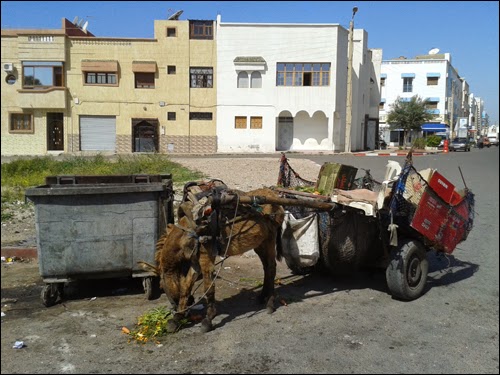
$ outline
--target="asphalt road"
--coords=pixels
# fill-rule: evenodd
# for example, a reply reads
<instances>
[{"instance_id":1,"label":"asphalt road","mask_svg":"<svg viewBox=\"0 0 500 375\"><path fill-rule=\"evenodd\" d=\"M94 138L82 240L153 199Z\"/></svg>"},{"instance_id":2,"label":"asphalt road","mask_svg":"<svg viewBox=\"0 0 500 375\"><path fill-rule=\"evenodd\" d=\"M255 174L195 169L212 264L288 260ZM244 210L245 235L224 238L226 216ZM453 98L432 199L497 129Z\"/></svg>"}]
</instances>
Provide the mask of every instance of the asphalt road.
<instances>
[{"instance_id":1,"label":"asphalt road","mask_svg":"<svg viewBox=\"0 0 500 375\"><path fill-rule=\"evenodd\" d=\"M499 374L499 149L495 147L463 153L454 153L413 157L416 169L435 168L460 189L463 185L460 167L467 185L476 195L476 213L474 227L467 240L458 245L452 256L441 257L429 252L430 271L424 295L412 302L404 302L392 298L387 289L384 272L361 272L342 278L313 275L299 278L289 276L280 265L279 274L285 283L277 288L277 293L289 302L287 306L280 306L274 314L268 316L249 302L254 296L252 291L242 287L225 296L219 295L219 314L215 320L216 330L201 335L198 324L165 338L160 346L150 343L145 345L127 344L120 330L121 326L131 324L138 315L150 308L167 303L165 297L145 303L139 292L116 295L102 290L96 300L90 301L93 291L48 309L41 307L35 269L23 288L23 279L4 289L5 266L2 266L2 296L12 297L19 293L21 300L2 318L1 373L386 373ZM333 161L371 170L375 179L382 179L387 160L405 161L403 157L364 157L333 155L322 156L290 154L290 164L297 157L308 158L320 164L326 161ZM260 263L251 260L230 264L232 272L238 269L257 272ZM15 340L25 340L27 346L21 350L11 348Z\"/></svg>"}]
</instances>

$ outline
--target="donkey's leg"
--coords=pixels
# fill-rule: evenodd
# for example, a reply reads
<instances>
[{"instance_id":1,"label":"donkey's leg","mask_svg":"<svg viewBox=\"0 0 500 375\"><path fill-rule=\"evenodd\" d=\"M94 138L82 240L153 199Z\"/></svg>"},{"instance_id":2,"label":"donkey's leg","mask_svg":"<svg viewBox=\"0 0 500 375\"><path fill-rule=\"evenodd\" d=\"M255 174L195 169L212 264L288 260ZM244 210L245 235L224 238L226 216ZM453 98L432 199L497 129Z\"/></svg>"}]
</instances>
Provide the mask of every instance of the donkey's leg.
<instances>
[{"instance_id":1,"label":"donkey's leg","mask_svg":"<svg viewBox=\"0 0 500 375\"><path fill-rule=\"evenodd\" d=\"M270 313L274 312L274 284L276 273L276 248L275 239L268 238L254 250L258 255L262 263L264 271L264 282L262 291L259 297L259 303L266 303L267 312Z\"/></svg>"},{"instance_id":2,"label":"donkey's leg","mask_svg":"<svg viewBox=\"0 0 500 375\"><path fill-rule=\"evenodd\" d=\"M211 250L209 247L206 251L202 251L200 254L200 265L202 273L206 300L207 300L207 311L206 316L203 320L201 324L201 331L204 333L211 331L213 329L212 320L216 316L215 299L215 276L214 269L215 257L211 256Z\"/></svg>"}]
</instances>

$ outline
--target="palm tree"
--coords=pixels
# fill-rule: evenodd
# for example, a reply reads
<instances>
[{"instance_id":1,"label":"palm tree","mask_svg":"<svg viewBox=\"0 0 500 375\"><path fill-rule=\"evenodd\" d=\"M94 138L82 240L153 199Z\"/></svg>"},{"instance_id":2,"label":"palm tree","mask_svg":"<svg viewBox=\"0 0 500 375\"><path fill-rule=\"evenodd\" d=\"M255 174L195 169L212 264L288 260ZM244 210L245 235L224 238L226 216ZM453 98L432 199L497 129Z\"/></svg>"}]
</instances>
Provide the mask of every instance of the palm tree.
<instances>
[{"instance_id":1,"label":"palm tree","mask_svg":"<svg viewBox=\"0 0 500 375\"><path fill-rule=\"evenodd\" d=\"M397 100L390 106L392 108L387 115L387 123L389 123L392 130L398 128L403 129L404 135L404 147L406 147L408 132L412 130L420 130L422 125L434 118L434 114L429 113L426 107L428 103L417 95L415 95L408 101L404 101L398 96Z\"/></svg>"}]
</instances>

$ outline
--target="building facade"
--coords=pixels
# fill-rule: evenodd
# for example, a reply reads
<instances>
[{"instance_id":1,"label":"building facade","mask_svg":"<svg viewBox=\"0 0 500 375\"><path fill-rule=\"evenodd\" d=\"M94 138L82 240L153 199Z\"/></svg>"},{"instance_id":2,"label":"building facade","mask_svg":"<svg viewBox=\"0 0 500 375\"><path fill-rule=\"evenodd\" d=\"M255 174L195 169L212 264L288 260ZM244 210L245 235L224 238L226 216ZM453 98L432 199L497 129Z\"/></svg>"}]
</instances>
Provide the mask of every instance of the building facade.
<instances>
[{"instance_id":1,"label":"building facade","mask_svg":"<svg viewBox=\"0 0 500 375\"><path fill-rule=\"evenodd\" d=\"M348 31L337 24L265 24L221 22L219 15L217 20L218 58L217 125L218 147L219 152L261 152L314 150L319 151L342 151L345 147L345 135ZM374 97L379 94L378 90L370 91L370 80L378 82L377 74L380 70L381 58L375 68L372 59L372 53L367 47L367 32L356 29L354 36L356 40L353 62L353 122L351 141L352 149L363 149L367 138L364 125L366 116L378 120L376 103L370 111L370 102L378 103L378 97L370 100L370 94ZM375 143L375 130L371 142ZM381 50L375 54L381 57Z\"/></svg>"},{"instance_id":2,"label":"building facade","mask_svg":"<svg viewBox=\"0 0 500 375\"><path fill-rule=\"evenodd\" d=\"M214 21L190 21L166 20L154 21L154 39L98 38L89 33L68 33L65 29L78 30L77 26L63 19L63 30L2 31L2 64L12 64L13 81L2 80L2 154L44 154L54 152L82 153L91 152L130 153L134 152L191 153L215 152L217 147L216 134L216 47L214 35Z\"/></svg>"},{"instance_id":3,"label":"building facade","mask_svg":"<svg viewBox=\"0 0 500 375\"><path fill-rule=\"evenodd\" d=\"M415 94L427 101L428 111L435 115L433 121L422 125L422 130L411 135L410 139L421 134L446 133L451 137L455 131L460 118L469 118L469 107L464 103L468 103L469 91L469 85L458 73L451 63L450 53L421 55L411 59L403 57L382 61L381 84L380 120L381 136L391 146L403 145L403 132L397 129L391 129L386 120L392 104L399 99L409 101Z\"/></svg>"}]
</instances>

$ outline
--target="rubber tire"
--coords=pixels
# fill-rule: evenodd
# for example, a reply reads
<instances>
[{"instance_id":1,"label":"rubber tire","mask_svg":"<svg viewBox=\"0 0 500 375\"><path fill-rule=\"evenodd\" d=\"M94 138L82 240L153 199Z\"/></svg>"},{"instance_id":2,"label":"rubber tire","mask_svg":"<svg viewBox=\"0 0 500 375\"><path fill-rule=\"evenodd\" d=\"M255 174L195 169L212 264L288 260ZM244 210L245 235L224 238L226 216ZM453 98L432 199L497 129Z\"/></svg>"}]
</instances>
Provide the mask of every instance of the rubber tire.
<instances>
[{"instance_id":1,"label":"rubber tire","mask_svg":"<svg viewBox=\"0 0 500 375\"><path fill-rule=\"evenodd\" d=\"M285 257L283 257L287 266L292 272L293 274L298 275L305 275L313 272L314 268L314 266L302 267L299 266L290 261Z\"/></svg>"},{"instance_id":2,"label":"rubber tire","mask_svg":"<svg viewBox=\"0 0 500 375\"><path fill-rule=\"evenodd\" d=\"M50 307L56 304L57 301L60 296L61 298L61 288L59 285L53 284L46 284L42 289L41 296L42 302L46 307Z\"/></svg>"},{"instance_id":3,"label":"rubber tire","mask_svg":"<svg viewBox=\"0 0 500 375\"><path fill-rule=\"evenodd\" d=\"M159 285L159 279L156 277L147 277L143 278L143 286L145 294L147 300L152 300L156 299L160 297L161 293Z\"/></svg>"},{"instance_id":4,"label":"rubber tire","mask_svg":"<svg viewBox=\"0 0 500 375\"><path fill-rule=\"evenodd\" d=\"M386 279L389 290L393 297L400 299L409 301L417 299L422 295L427 279L429 265L425 248L419 241L413 240L402 239L398 248L391 253L391 259L389 264L386 269Z\"/></svg>"}]
</instances>

